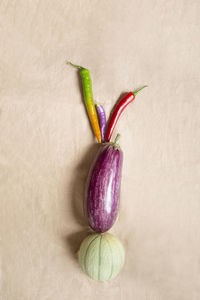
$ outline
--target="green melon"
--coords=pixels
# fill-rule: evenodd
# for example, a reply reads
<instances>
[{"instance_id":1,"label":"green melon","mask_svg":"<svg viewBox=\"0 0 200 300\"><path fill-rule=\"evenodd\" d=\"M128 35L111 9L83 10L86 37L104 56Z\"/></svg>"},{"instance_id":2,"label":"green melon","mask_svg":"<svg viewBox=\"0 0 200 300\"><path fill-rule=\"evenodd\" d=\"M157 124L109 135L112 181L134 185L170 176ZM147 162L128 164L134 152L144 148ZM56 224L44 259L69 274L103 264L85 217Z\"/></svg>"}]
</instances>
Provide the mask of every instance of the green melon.
<instances>
[{"instance_id":1,"label":"green melon","mask_svg":"<svg viewBox=\"0 0 200 300\"><path fill-rule=\"evenodd\" d=\"M90 235L84 239L80 247L78 255L80 265L82 269L89 277L93 279L102 281L109 280L115 277L120 271L124 264L125 254L124 249L120 241L116 237L111 234L107 233L102 233L100 234L96 233Z\"/></svg>"}]
</instances>

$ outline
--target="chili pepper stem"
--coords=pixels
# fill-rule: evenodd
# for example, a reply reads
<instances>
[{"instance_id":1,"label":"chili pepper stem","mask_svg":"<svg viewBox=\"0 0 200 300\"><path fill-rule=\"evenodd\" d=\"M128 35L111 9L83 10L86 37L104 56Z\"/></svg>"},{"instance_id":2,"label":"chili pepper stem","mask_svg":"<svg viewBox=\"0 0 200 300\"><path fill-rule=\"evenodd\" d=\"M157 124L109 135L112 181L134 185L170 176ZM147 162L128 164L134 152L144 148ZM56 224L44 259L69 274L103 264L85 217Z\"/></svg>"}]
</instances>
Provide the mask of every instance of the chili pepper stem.
<instances>
[{"instance_id":1,"label":"chili pepper stem","mask_svg":"<svg viewBox=\"0 0 200 300\"><path fill-rule=\"evenodd\" d=\"M135 96L142 90L147 87L149 86L146 85L141 88L133 92L133 93Z\"/></svg>"},{"instance_id":2,"label":"chili pepper stem","mask_svg":"<svg viewBox=\"0 0 200 300\"><path fill-rule=\"evenodd\" d=\"M80 70L86 69L84 67L77 65L74 64L68 61L67 64L68 64L78 69L82 69Z\"/></svg>"}]
</instances>

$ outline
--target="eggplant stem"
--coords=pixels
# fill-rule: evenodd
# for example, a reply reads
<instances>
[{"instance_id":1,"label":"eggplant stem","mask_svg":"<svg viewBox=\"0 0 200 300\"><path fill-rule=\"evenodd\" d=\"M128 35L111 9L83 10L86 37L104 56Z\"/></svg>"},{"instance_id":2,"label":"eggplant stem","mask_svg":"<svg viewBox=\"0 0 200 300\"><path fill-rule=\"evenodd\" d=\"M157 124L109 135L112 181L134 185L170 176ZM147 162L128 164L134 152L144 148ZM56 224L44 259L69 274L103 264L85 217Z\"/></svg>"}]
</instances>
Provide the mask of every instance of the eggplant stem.
<instances>
[{"instance_id":1,"label":"eggplant stem","mask_svg":"<svg viewBox=\"0 0 200 300\"><path fill-rule=\"evenodd\" d=\"M112 145L116 151L117 148L118 149L120 149L120 145L118 143L120 138L120 134L118 133L114 141L115 142L105 142L101 144L106 145Z\"/></svg>"},{"instance_id":2,"label":"eggplant stem","mask_svg":"<svg viewBox=\"0 0 200 300\"><path fill-rule=\"evenodd\" d=\"M117 144L120 138L120 134L118 133L114 141L114 144Z\"/></svg>"}]
</instances>

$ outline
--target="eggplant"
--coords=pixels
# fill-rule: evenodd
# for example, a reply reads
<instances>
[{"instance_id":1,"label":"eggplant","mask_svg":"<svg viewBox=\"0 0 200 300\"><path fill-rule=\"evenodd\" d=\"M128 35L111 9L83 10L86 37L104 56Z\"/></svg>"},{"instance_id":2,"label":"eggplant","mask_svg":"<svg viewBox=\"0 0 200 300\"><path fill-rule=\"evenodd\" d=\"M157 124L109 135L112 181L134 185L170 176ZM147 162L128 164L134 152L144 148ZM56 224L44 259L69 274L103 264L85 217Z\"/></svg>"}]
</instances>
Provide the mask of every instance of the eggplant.
<instances>
[{"instance_id":1,"label":"eggplant","mask_svg":"<svg viewBox=\"0 0 200 300\"><path fill-rule=\"evenodd\" d=\"M115 221L118 213L120 198L120 193L121 175L123 159L123 153L118 144L119 134L113 143L108 143L102 144L91 166L87 180L86 184L84 204L84 211L87 218L90 226L94 231L99 232L105 232L111 228Z\"/></svg>"}]
</instances>

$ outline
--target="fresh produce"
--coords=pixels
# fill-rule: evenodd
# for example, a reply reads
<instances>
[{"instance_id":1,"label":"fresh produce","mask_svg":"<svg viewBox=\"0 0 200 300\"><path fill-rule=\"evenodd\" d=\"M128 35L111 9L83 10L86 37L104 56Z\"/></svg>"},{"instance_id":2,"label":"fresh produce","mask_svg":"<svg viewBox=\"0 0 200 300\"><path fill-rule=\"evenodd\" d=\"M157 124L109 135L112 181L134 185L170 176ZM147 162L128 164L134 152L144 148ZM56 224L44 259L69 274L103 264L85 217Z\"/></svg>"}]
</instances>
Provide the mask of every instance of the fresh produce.
<instances>
[{"instance_id":1,"label":"fresh produce","mask_svg":"<svg viewBox=\"0 0 200 300\"><path fill-rule=\"evenodd\" d=\"M101 134L101 138L102 144L105 140L105 136L106 124L106 116L105 111L102 105L98 104L96 104L96 108L98 116L100 128Z\"/></svg>"},{"instance_id":2,"label":"fresh produce","mask_svg":"<svg viewBox=\"0 0 200 300\"><path fill-rule=\"evenodd\" d=\"M118 212L120 196L121 170L122 170L123 154L118 144L119 134L113 143L103 144L99 150L91 167L88 177L86 185L85 200L85 214L92 229L97 232L104 232L110 229L115 221Z\"/></svg>"},{"instance_id":3,"label":"fresh produce","mask_svg":"<svg viewBox=\"0 0 200 300\"><path fill-rule=\"evenodd\" d=\"M134 100L136 95L144 88L147 86L145 86L140 89L134 92L130 92L123 97L119 102L115 108L113 112L109 121L106 133L106 142L109 142L110 140L114 129L121 114L129 103L130 103Z\"/></svg>"},{"instance_id":4,"label":"fresh produce","mask_svg":"<svg viewBox=\"0 0 200 300\"><path fill-rule=\"evenodd\" d=\"M90 74L89 70L80 66L75 65L70 62L67 63L69 64L76 68L80 69L80 73L82 80L83 90L85 102L89 117L90 120L95 134L99 143L101 142L101 134L99 125L98 118L94 102L93 100L92 85Z\"/></svg>"},{"instance_id":5,"label":"fresh produce","mask_svg":"<svg viewBox=\"0 0 200 300\"><path fill-rule=\"evenodd\" d=\"M114 142L110 142L114 129L121 114L127 105L133 101L135 97L144 87L134 92L130 92L121 99L114 109L107 125L106 123L106 115L103 106L96 104L96 109L93 101L92 86L89 70L79 66L69 63L80 70L82 80L85 102L90 120L95 134L98 140L101 145L91 166L88 176L85 188L84 208L84 212L90 226L96 233L90 235L84 239L80 247L78 258L82 269L87 275L93 279L103 281L114 278L120 271L124 263L124 248L118 239L112 235L106 232L111 228L115 221L118 213L120 201L120 191L123 157L123 153L118 143L120 135L118 133Z\"/></svg>"},{"instance_id":6,"label":"fresh produce","mask_svg":"<svg viewBox=\"0 0 200 300\"><path fill-rule=\"evenodd\" d=\"M115 277L120 271L124 264L125 255L123 246L119 240L114 236L108 233L101 234L92 234L85 238L82 243L80 249L78 255L79 262L82 269L89 277L93 279L102 281L109 280Z\"/></svg>"}]
</instances>

